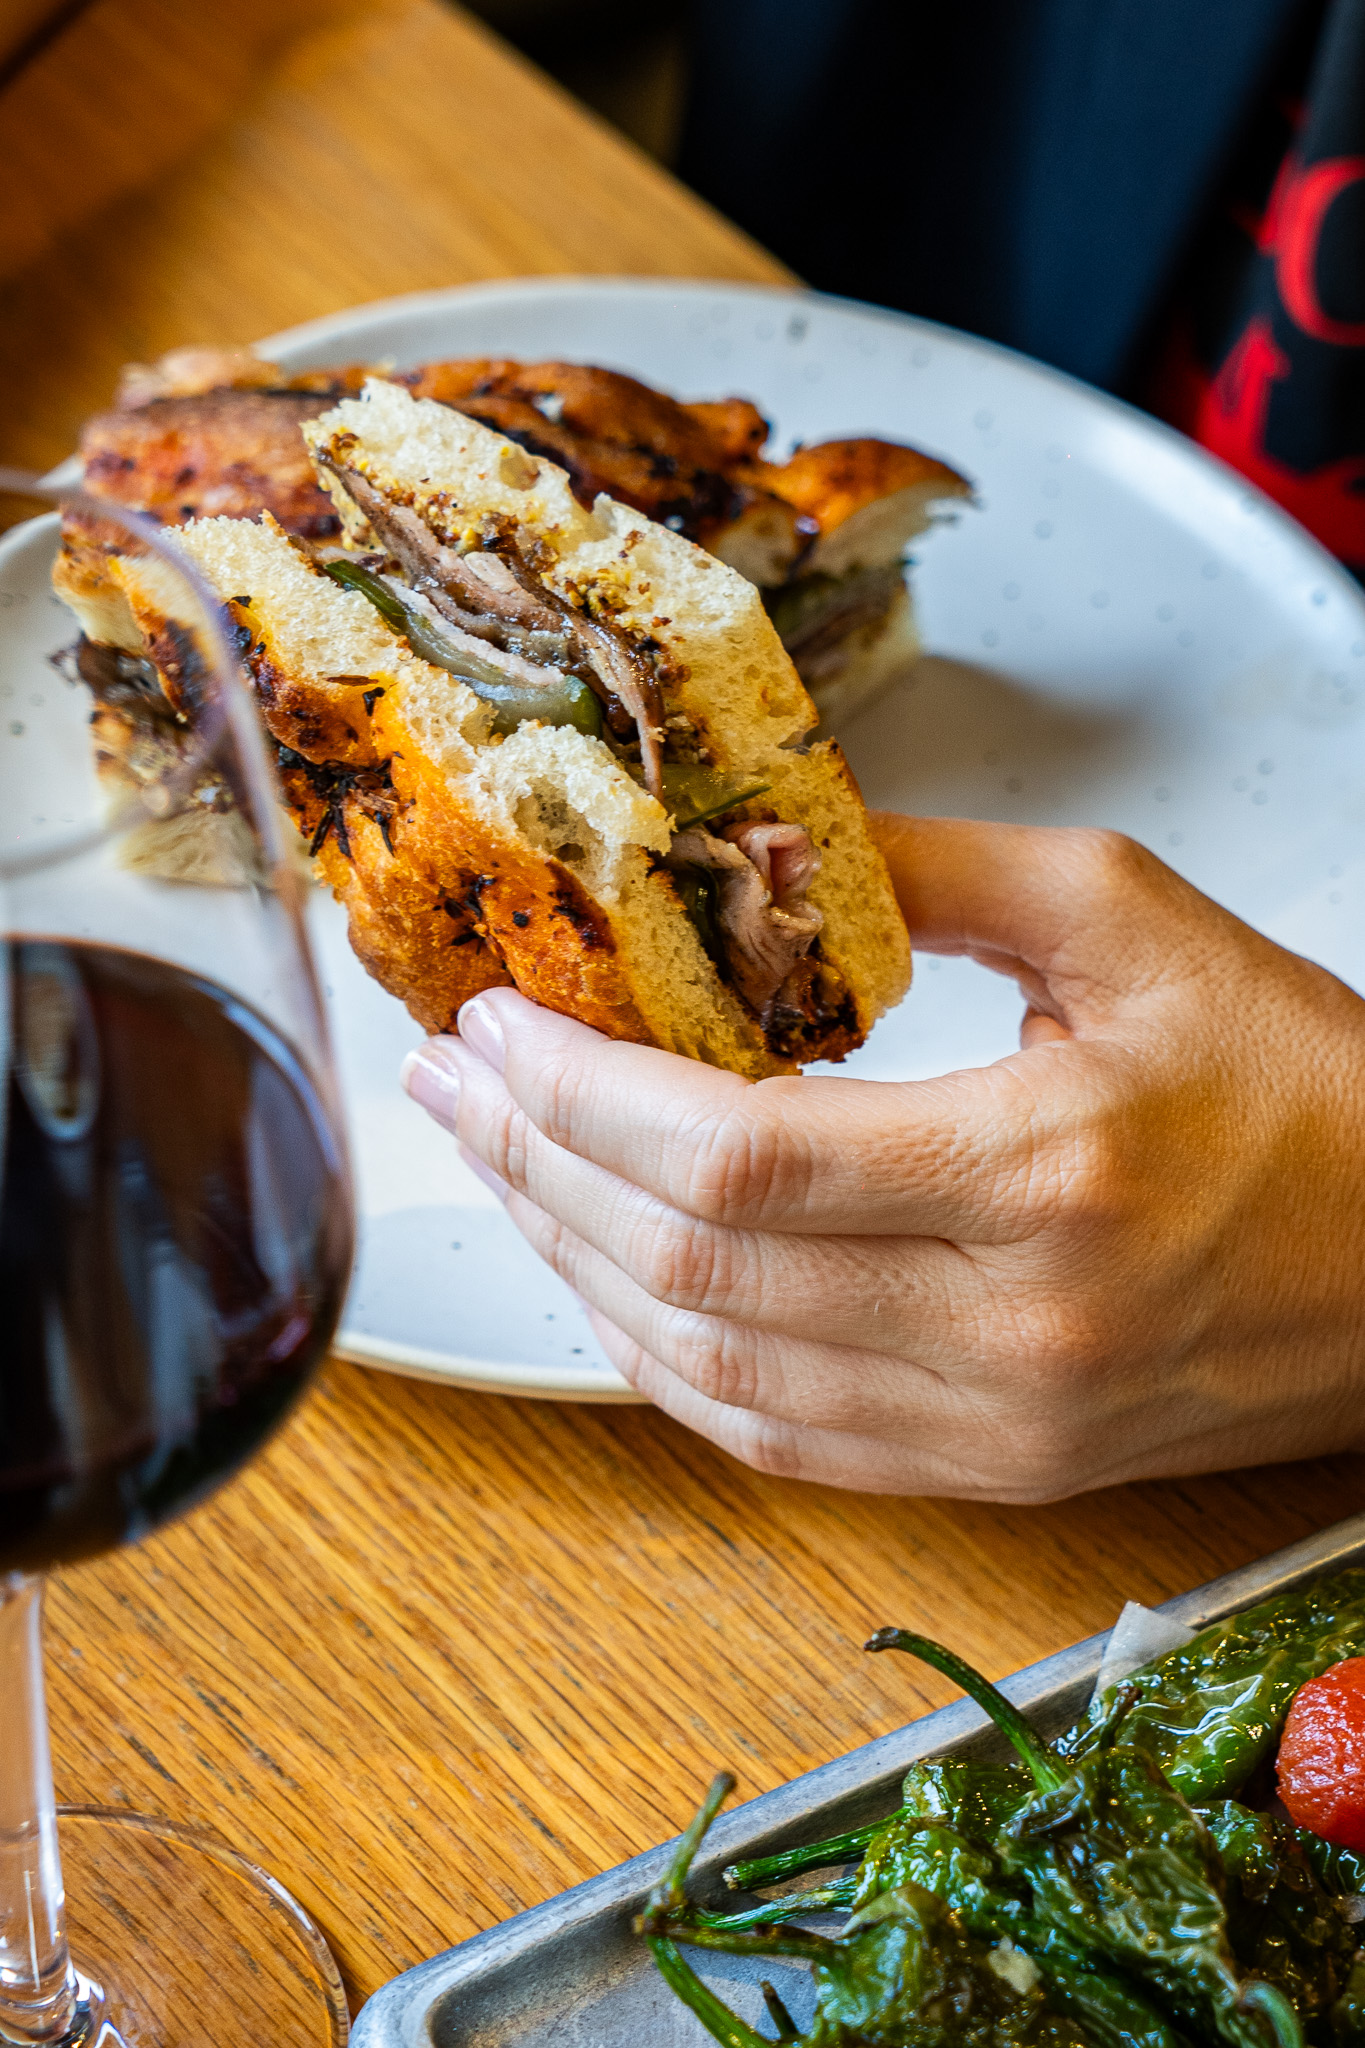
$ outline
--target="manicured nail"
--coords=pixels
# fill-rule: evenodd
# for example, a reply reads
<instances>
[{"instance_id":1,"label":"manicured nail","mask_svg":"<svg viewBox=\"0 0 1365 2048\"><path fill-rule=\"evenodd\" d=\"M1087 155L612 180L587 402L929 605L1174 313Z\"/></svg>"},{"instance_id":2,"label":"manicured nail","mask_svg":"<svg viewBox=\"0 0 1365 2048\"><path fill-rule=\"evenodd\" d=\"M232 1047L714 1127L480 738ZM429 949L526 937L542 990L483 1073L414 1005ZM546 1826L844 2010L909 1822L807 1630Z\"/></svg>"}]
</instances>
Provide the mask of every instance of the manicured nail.
<instances>
[{"instance_id":1,"label":"manicured nail","mask_svg":"<svg viewBox=\"0 0 1365 2048\"><path fill-rule=\"evenodd\" d=\"M441 1057L437 1043L431 1041L406 1056L400 1073L401 1084L412 1099L438 1122L451 1131L455 1130L461 1085L460 1075L455 1065Z\"/></svg>"},{"instance_id":2,"label":"manicured nail","mask_svg":"<svg viewBox=\"0 0 1365 2048\"><path fill-rule=\"evenodd\" d=\"M501 1075L505 1062L505 1038L501 1022L493 1005L478 997L463 1006L458 1016L458 1029L461 1038Z\"/></svg>"},{"instance_id":3,"label":"manicured nail","mask_svg":"<svg viewBox=\"0 0 1365 2048\"><path fill-rule=\"evenodd\" d=\"M479 1180L495 1194L500 1202L505 1203L510 1192L508 1185L475 1153L461 1142L458 1147L460 1157Z\"/></svg>"}]
</instances>

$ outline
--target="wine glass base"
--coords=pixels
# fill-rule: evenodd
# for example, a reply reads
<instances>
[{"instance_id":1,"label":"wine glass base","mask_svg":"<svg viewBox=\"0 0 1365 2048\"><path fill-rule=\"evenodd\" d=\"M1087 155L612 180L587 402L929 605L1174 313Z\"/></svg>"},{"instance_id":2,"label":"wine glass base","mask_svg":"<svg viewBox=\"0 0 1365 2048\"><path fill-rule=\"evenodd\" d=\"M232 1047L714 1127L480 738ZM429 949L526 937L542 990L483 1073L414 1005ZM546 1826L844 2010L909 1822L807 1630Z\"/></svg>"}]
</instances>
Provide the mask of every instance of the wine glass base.
<instances>
[{"instance_id":1,"label":"wine glass base","mask_svg":"<svg viewBox=\"0 0 1365 2048\"><path fill-rule=\"evenodd\" d=\"M102 1808L57 1808L70 1951L85 1996L76 2034L67 2039L83 2048L202 2048L205 2042L258 2042L274 2048L345 2048L349 2033L348 2008L336 1964L319 1929L282 1885L214 1836L155 1818Z\"/></svg>"}]
</instances>

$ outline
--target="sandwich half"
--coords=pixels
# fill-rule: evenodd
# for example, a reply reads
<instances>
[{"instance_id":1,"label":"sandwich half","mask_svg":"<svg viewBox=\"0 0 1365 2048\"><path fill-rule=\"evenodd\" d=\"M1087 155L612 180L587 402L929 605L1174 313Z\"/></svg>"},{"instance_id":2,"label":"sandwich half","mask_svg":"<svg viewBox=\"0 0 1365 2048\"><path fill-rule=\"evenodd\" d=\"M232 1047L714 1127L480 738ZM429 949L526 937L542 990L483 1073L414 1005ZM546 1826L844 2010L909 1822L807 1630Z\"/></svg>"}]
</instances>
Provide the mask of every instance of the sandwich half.
<instances>
[{"instance_id":1,"label":"sandwich half","mask_svg":"<svg viewBox=\"0 0 1365 2048\"><path fill-rule=\"evenodd\" d=\"M461 1003L484 986L505 982L616 1037L658 1046L757 1078L844 1056L909 986L909 941L856 786L834 742L805 743L817 715L752 583L684 537L605 496L585 509L562 469L448 407L376 379L303 429L347 542L328 551L302 544L273 520L196 519L177 536L225 604L278 755L285 794L319 872L346 906L356 954L429 1031L450 1029ZM163 726L191 713L163 651L175 641L156 564L103 547L71 530L55 578L85 628L82 673L135 670Z\"/></svg>"}]
</instances>

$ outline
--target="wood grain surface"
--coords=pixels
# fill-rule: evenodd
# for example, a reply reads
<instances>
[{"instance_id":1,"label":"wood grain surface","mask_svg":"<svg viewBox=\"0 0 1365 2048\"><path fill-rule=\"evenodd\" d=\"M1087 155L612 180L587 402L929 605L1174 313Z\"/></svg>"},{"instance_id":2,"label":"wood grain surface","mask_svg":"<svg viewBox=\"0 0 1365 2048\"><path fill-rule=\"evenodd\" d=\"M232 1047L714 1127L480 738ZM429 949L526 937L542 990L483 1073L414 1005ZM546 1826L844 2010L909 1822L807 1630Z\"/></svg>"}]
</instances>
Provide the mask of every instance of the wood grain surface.
<instances>
[{"instance_id":1,"label":"wood grain surface","mask_svg":"<svg viewBox=\"0 0 1365 2048\"><path fill-rule=\"evenodd\" d=\"M211 1826L273 1870L314 1913L334 1945L356 2003L399 1969L650 1844L682 1825L712 1771L731 1764L747 1797L904 1721L951 1691L931 1674L857 1649L872 1625L896 1621L943 1636L996 1675L1111 1622L1124 1597L1159 1600L1362 1507L1365 1471L1359 1459L1122 1490L1038 1510L850 1496L752 1475L653 1412L493 1400L334 1364L266 1455L215 1500L145 1546L62 1575L50 1597L50 1680L59 1793L66 1801L121 1804ZM0 152L27 167L18 214L0 229L0 346L6 459L45 465L68 450L83 412L106 398L119 363L185 340L246 339L292 321L392 292L523 272L644 272L780 279L777 266L459 15L426 0L339 4L235 0L231 17L171 0L97 0L0 96Z\"/></svg>"},{"instance_id":2,"label":"wood grain surface","mask_svg":"<svg viewBox=\"0 0 1365 2048\"><path fill-rule=\"evenodd\" d=\"M82 417L109 398L119 366L183 342L248 340L327 311L405 291L529 273L642 273L784 280L784 270L465 15L429 0L232 0L230 34L223 13L173 0L99 0L0 97L0 152L9 204L0 211L0 388L5 388L2 459L40 468L69 452Z\"/></svg>"}]
</instances>

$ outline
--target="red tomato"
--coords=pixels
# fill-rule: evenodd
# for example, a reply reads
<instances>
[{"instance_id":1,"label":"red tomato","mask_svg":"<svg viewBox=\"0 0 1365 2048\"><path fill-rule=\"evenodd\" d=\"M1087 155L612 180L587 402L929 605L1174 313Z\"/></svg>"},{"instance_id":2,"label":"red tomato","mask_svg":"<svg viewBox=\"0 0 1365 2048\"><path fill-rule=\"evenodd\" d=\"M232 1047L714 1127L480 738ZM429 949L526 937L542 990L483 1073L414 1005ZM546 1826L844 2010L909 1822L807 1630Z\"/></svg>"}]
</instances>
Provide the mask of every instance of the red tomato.
<instances>
[{"instance_id":1,"label":"red tomato","mask_svg":"<svg viewBox=\"0 0 1365 2048\"><path fill-rule=\"evenodd\" d=\"M1280 1745L1277 1770L1280 1797L1295 1823L1328 1841L1365 1855L1365 1656L1342 1661L1300 1688L1292 1703Z\"/></svg>"}]
</instances>

